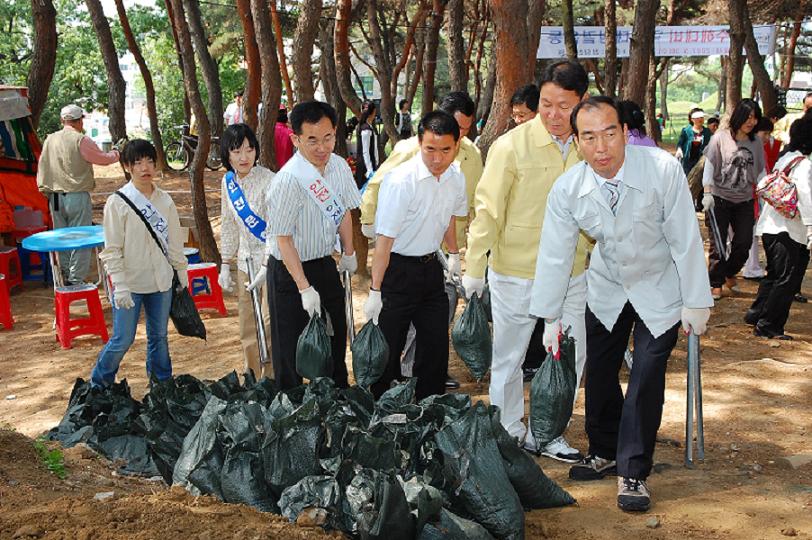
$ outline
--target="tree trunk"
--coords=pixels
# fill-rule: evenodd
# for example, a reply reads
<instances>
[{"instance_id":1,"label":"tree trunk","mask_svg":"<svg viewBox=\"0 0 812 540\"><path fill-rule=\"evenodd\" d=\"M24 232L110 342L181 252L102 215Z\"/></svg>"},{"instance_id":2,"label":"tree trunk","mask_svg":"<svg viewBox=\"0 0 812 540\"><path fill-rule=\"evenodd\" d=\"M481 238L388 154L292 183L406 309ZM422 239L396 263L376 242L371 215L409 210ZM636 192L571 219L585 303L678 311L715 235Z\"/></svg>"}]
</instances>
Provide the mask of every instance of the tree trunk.
<instances>
[{"instance_id":1,"label":"tree trunk","mask_svg":"<svg viewBox=\"0 0 812 540\"><path fill-rule=\"evenodd\" d=\"M413 56L413 52L416 47L415 40L415 36L417 27L422 24L425 19L427 12L426 4L421 2L418 9L409 25L406 36L402 56L392 72L391 88L391 92L393 96L397 95L398 79L403 69L408 65L410 60ZM408 73L405 87L408 94L409 82Z\"/></svg>"},{"instance_id":2,"label":"tree trunk","mask_svg":"<svg viewBox=\"0 0 812 540\"><path fill-rule=\"evenodd\" d=\"M257 113L261 90L261 70L259 56L259 51L257 46L253 20L250 8L250 0L236 0L237 9L243 29L246 69L246 84L243 99L243 105L245 122L256 132L258 124Z\"/></svg>"},{"instance_id":3,"label":"tree trunk","mask_svg":"<svg viewBox=\"0 0 812 540\"><path fill-rule=\"evenodd\" d=\"M351 23L352 0L337 0L337 6L334 36L335 60L339 89L342 99L356 117L361 115L361 102L353 88L350 76L349 38L348 37L349 27Z\"/></svg>"},{"instance_id":4,"label":"tree trunk","mask_svg":"<svg viewBox=\"0 0 812 540\"><path fill-rule=\"evenodd\" d=\"M777 95L771 78L765 67L763 58L759 52L757 43L755 39L752 25L746 0L731 0L730 18L731 22L731 31L735 23L737 31L744 30L744 44L749 65L761 99L761 105L764 112L773 110L777 104Z\"/></svg>"},{"instance_id":5,"label":"tree trunk","mask_svg":"<svg viewBox=\"0 0 812 540\"><path fill-rule=\"evenodd\" d=\"M100 0L85 0L99 44L107 75L109 98L108 110L109 122L109 129L113 142L127 137L125 118L125 83L118 62L118 58L108 20L104 14Z\"/></svg>"},{"instance_id":6,"label":"tree trunk","mask_svg":"<svg viewBox=\"0 0 812 540\"><path fill-rule=\"evenodd\" d=\"M791 32L789 40L784 53L784 68L782 73L781 86L786 89L790 87L792 76L795 66L795 55L798 39L800 35L802 23L805 12L805 0L800 0L798 8Z\"/></svg>"},{"instance_id":7,"label":"tree trunk","mask_svg":"<svg viewBox=\"0 0 812 540\"><path fill-rule=\"evenodd\" d=\"M526 0L489 0L492 12L495 28L496 79L489 119L480 137L479 144L484 159L492 142L508 128L511 111L509 100L514 91L529 80L533 66L527 62L528 52L528 43L526 25L528 8Z\"/></svg>"},{"instance_id":8,"label":"tree trunk","mask_svg":"<svg viewBox=\"0 0 812 540\"><path fill-rule=\"evenodd\" d=\"M538 50L540 42L541 29L546 9L546 0L528 0L528 17L527 21L528 43L528 63L533 66L535 65Z\"/></svg>"},{"instance_id":9,"label":"tree trunk","mask_svg":"<svg viewBox=\"0 0 812 540\"><path fill-rule=\"evenodd\" d=\"M288 104L292 105L294 102L294 95L287 67L286 58L284 49L282 28L276 4L276 0L270 0L271 14L271 20L273 25L276 42L277 54L278 61L280 65L281 74L285 87Z\"/></svg>"},{"instance_id":10,"label":"tree trunk","mask_svg":"<svg viewBox=\"0 0 812 540\"><path fill-rule=\"evenodd\" d=\"M569 60L578 60L577 45L574 30L574 25L573 0L563 0L562 5L562 21L564 37L566 55Z\"/></svg>"},{"instance_id":11,"label":"tree trunk","mask_svg":"<svg viewBox=\"0 0 812 540\"><path fill-rule=\"evenodd\" d=\"M720 57L721 71L717 96L717 102L716 111L721 112L725 107L725 101L728 83L727 78L727 74L728 70L727 66L728 62L725 56Z\"/></svg>"},{"instance_id":12,"label":"tree trunk","mask_svg":"<svg viewBox=\"0 0 812 540\"><path fill-rule=\"evenodd\" d=\"M431 26L428 31L426 38L426 51L424 61L423 91L422 106L422 115L426 114L434 109L434 90L436 67L439 44L439 34L443 19L443 0L432 0Z\"/></svg>"},{"instance_id":13,"label":"tree trunk","mask_svg":"<svg viewBox=\"0 0 812 540\"><path fill-rule=\"evenodd\" d=\"M168 17L170 24L174 47L176 52L178 65L180 73L184 73L183 57L182 57L180 45L180 40L174 22L174 10L172 6L171 0L164 0L164 4L166 8ZM184 91L183 96L183 102L184 118L186 123L189 124L191 116L191 105L187 95Z\"/></svg>"},{"instance_id":14,"label":"tree trunk","mask_svg":"<svg viewBox=\"0 0 812 540\"><path fill-rule=\"evenodd\" d=\"M144 83L147 103L147 110L150 123L150 131L157 155L157 161L156 165L159 170L163 171L167 169L161 132L160 132L158 120L154 86L151 74L148 68L139 46L134 37L123 2L123 0L115 0L116 7L122 28L128 47L138 66Z\"/></svg>"},{"instance_id":15,"label":"tree trunk","mask_svg":"<svg viewBox=\"0 0 812 540\"><path fill-rule=\"evenodd\" d=\"M315 91L313 84L313 78L311 66L314 42L319 29L319 19L322 7L322 0L305 0L299 4L299 15L293 39L293 49L291 57L297 102L313 100Z\"/></svg>"},{"instance_id":16,"label":"tree trunk","mask_svg":"<svg viewBox=\"0 0 812 540\"><path fill-rule=\"evenodd\" d=\"M215 262L219 266L221 261L220 256L208 216L204 182L204 167L209 154L210 144L210 127L198 85L194 55L191 37L184 11L182 0L168 0L172 4L173 18L172 22L178 37L178 42L183 60L183 83L193 112L198 121L198 143L190 166L189 173L192 189L192 208L200 246L200 255L203 261Z\"/></svg>"},{"instance_id":17,"label":"tree trunk","mask_svg":"<svg viewBox=\"0 0 812 540\"><path fill-rule=\"evenodd\" d=\"M660 4L659 0L638 0L635 11L633 30L631 40L628 73L632 74L624 87L623 97L638 104L644 104L647 84L647 78L639 74L649 74L649 62L654 46L654 35L656 15Z\"/></svg>"},{"instance_id":18,"label":"tree trunk","mask_svg":"<svg viewBox=\"0 0 812 540\"><path fill-rule=\"evenodd\" d=\"M741 11L737 5L740 0L728 0L728 12L730 19L730 27L729 31L730 45L727 63L727 82L725 102L725 107L726 111L731 112L742 98L742 76L744 64L744 58L742 54L745 38L744 23L737 15L741 16Z\"/></svg>"},{"instance_id":19,"label":"tree trunk","mask_svg":"<svg viewBox=\"0 0 812 540\"><path fill-rule=\"evenodd\" d=\"M343 157L347 157L347 138L345 117L346 113L346 106L340 95L336 70L333 39L334 27L334 18L330 17L320 21L319 47L321 52L320 71L325 98L336 110L338 118L335 153Z\"/></svg>"},{"instance_id":20,"label":"tree trunk","mask_svg":"<svg viewBox=\"0 0 812 540\"><path fill-rule=\"evenodd\" d=\"M36 45L33 50L27 81L29 103L32 113L31 117L34 129L38 127L41 114L44 108L55 69L57 44L56 17L56 11L51 0L32 0L33 30L33 41Z\"/></svg>"},{"instance_id":21,"label":"tree trunk","mask_svg":"<svg viewBox=\"0 0 812 540\"><path fill-rule=\"evenodd\" d=\"M423 75L423 59L425 55L425 49L426 41L425 37L426 31L421 29L416 32L415 39L415 46L416 53L414 61L415 66L413 75L409 86L408 86L405 99L411 104L413 103L416 92Z\"/></svg>"},{"instance_id":22,"label":"tree trunk","mask_svg":"<svg viewBox=\"0 0 812 540\"><path fill-rule=\"evenodd\" d=\"M211 135L218 137L223 133L223 102L218 67L211 55L208 48L208 39L204 28L200 9L199 0L183 0L183 5L186 15L188 26L200 66L200 71L207 89L208 97L208 114L211 130Z\"/></svg>"},{"instance_id":23,"label":"tree trunk","mask_svg":"<svg viewBox=\"0 0 812 540\"><path fill-rule=\"evenodd\" d=\"M617 78L618 74L617 43L616 38L617 26L616 5L615 0L605 0L605 33L606 37L605 42L604 91L607 96L614 97L617 95Z\"/></svg>"},{"instance_id":24,"label":"tree trunk","mask_svg":"<svg viewBox=\"0 0 812 540\"><path fill-rule=\"evenodd\" d=\"M669 61L667 58L665 64L659 79L660 88L659 89L660 96L659 100L660 104L660 111L665 121L669 119L670 115L667 104L668 76L668 69Z\"/></svg>"},{"instance_id":25,"label":"tree trunk","mask_svg":"<svg viewBox=\"0 0 812 540\"><path fill-rule=\"evenodd\" d=\"M263 165L275 171L278 170L275 162L274 140L275 124L278 113L278 105L281 99L282 85L280 68L270 14L265 0L251 0L251 7L259 51L261 68L263 75L261 83L263 108L259 118L259 122L257 132L260 160Z\"/></svg>"},{"instance_id":26,"label":"tree trunk","mask_svg":"<svg viewBox=\"0 0 812 540\"><path fill-rule=\"evenodd\" d=\"M384 36L379 25L378 0L367 0L367 21L369 28L369 44L375 60L376 68L375 75L379 83L381 94L379 112L383 121L383 126L388 137L393 140L398 140L398 135L394 122L395 108L395 99L392 93L392 83L391 79L392 69L389 56L385 53L383 40Z\"/></svg>"},{"instance_id":27,"label":"tree trunk","mask_svg":"<svg viewBox=\"0 0 812 540\"><path fill-rule=\"evenodd\" d=\"M447 7L448 14L447 31L448 53L448 65L451 91L467 91L467 78L468 74L465 62L465 52L463 32L464 18L464 4L463 0L449 0Z\"/></svg>"},{"instance_id":28,"label":"tree trunk","mask_svg":"<svg viewBox=\"0 0 812 540\"><path fill-rule=\"evenodd\" d=\"M478 94L476 102L477 106L477 119L481 119L490 115L496 83L497 65L496 52L492 52L484 82L484 84Z\"/></svg>"}]
</instances>

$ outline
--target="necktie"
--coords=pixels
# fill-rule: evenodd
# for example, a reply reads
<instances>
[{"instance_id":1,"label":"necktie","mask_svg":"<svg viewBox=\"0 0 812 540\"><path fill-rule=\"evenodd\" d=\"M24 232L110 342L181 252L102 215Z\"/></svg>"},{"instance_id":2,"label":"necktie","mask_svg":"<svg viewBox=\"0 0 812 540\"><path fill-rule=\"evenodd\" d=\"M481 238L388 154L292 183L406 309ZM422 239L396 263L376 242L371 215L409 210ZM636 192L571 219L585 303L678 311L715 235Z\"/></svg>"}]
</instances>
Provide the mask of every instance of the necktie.
<instances>
[{"instance_id":1,"label":"necktie","mask_svg":"<svg viewBox=\"0 0 812 540\"><path fill-rule=\"evenodd\" d=\"M603 183L602 188L604 195L611 210L613 214L616 214L616 209L619 199L619 183L614 183L607 180Z\"/></svg>"}]
</instances>

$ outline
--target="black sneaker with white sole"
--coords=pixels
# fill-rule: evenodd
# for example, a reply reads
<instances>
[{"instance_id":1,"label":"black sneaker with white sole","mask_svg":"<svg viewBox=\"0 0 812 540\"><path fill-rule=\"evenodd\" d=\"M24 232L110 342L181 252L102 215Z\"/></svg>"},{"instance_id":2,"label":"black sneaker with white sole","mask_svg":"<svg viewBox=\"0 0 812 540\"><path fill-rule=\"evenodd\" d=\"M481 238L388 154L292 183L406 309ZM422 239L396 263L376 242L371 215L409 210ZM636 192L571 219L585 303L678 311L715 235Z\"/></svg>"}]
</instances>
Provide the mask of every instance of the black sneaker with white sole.
<instances>
[{"instance_id":1,"label":"black sneaker with white sole","mask_svg":"<svg viewBox=\"0 0 812 540\"><path fill-rule=\"evenodd\" d=\"M644 512L649 510L651 504L650 493L644 480L625 477L618 477L618 491L617 504L620 509L629 512Z\"/></svg>"},{"instance_id":2,"label":"black sneaker with white sole","mask_svg":"<svg viewBox=\"0 0 812 540\"><path fill-rule=\"evenodd\" d=\"M569 469L569 478L573 480L582 481L600 480L607 476L614 476L617 474L616 461L603 458L591 454Z\"/></svg>"}]
</instances>

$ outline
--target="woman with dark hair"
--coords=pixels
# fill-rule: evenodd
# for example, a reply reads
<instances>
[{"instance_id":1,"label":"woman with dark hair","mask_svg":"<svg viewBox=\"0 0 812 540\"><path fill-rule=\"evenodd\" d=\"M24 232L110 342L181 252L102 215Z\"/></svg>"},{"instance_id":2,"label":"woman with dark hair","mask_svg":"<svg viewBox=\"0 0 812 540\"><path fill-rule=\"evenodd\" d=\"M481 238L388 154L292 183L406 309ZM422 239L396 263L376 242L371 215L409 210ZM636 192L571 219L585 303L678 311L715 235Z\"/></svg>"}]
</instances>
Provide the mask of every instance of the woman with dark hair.
<instances>
[{"instance_id":1,"label":"woman with dark hair","mask_svg":"<svg viewBox=\"0 0 812 540\"><path fill-rule=\"evenodd\" d=\"M105 205L103 218L105 247L100 255L112 284L113 335L99 354L91 374L91 386L96 387L108 386L114 383L121 361L133 343L142 306L145 314L147 339L146 354L146 369L149 379L166 380L173 374L167 339L167 329L172 297L173 276L176 271L183 287L188 286L187 263L182 250L183 242L177 209L170 195L156 186L153 181L156 177L156 150L152 144L143 139L133 139L126 144L121 154L121 164L131 179L121 189L109 196Z\"/></svg>"},{"instance_id":2,"label":"woman with dark hair","mask_svg":"<svg viewBox=\"0 0 812 540\"><path fill-rule=\"evenodd\" d=\"M628 139L627 144L631 145L642 146L657 147L656 143L652 138L647 135L645 125L645 116L638 104L630 100L620 101L620 105L622 116L621 121L627 126L628 132Z\"/></svg>"},{"instance_id":3,"label":"woman with dark hair","mask_svg":"<svg viewBox=\"0 0 812 540\"><path fill-rule=\"evenodd\" d=\"M705 118L705 112L699 107L691 109L689 113L689 125L684 127L681 132L677 144L677 149L675 156L682 164L685 174L688 175L693 167L697 164L712 136L711 132L708 128L704 126Z\"/></svg>"},{"instance_id":4,"label":"woman with dark hair","mask_svg":"<svg viewBox=\"0 0 812 540\"><path fill-rule=\"evenodd\" d=\"M396 128L400 139L409 139L412 135L412 122L409 107L409 102L405 99L401 99L398 105L397 121Z\"/></svg>"},{"instance_id":5,"label":"woman with dark hair","mask_svg":"<svg viewBox=\"0 0 812 540\"><path fill-rule=\"evenodd\" d=\"M362 105L361 113L356 131L356 136L357 144L356 148L357 154L357 164L355 177L357 185L360 189L372 175L380 163L378 147L378 143L379 135L374 124L376 115L376 106L374 102L369 101L365 101Z\"/></svg>"},{"instance_id":6,"label":"woman with dark hair","mask_svg":"<svg viewBox=\"0 0 812 540\"><path fill-rule=\"evenodd\" d=\"M755 233L761 236L767 260L767 276L760 282L757 297L745 316L745 322L755 325L754 332L755 336L780 339L793 339L784 333L784 327L788 317L794 294L798 291L809 261L812 240L812 111L808 111L804 116L793 123L790 129L790 142L776 164L776 170L789 170L789 177L796 187L798 198L798 214L792 218L786 217L768 204L764 205Z\"/></svg>"},{"instance_id":7,"label":"woman with dark hair","mask_svg":"<svg viewBox=\"0 0 812 540\"><path fill-rule=\"evenodd\" d=\"M231 275L231 263L236 263L239 324L239 332L243 353L245 370L252 370L257 379L271 375L272 363L261 364L256 325L251 297L244 285L250 281L246 259L250 258L255 273L264 266L265 230L268 215L265 198L275 174L266 168L258 165L259 147L255 134L247 124L235 124L226 128L220 140L223 163L227 171L222 181L221 204L221 235L220 248L222 263L218 281L223 290L232 291L234 284ZM266 304L263 309L264 322L266 329L265 335L270 336L269 311ZM266 295L262 293L261 298L265 299Z\"/></svg>"},{"instance_id":8,"label":"woman with dark hair","mask_svg":"<svg viewBox=\"0 0 812 540\"><path fill-rule=\"evenodd\" d=\"M735 291L737 274L742 268L748 256L752 241L754 221L753 202L753 187L765 173L764 145L756 136L755 128L761 117L761 110L758 104L750 99L743 99L736 106L731 115L728 128L719 130L711 139L705 153L702 206L706 214L706 223L717 226L721 245L716 245L715 234L710 235L709 275L713 299L721 299L723 284ZM728 228L732 229L731 245L728 253L727 248Z\"/></svg>"}]
</instances>

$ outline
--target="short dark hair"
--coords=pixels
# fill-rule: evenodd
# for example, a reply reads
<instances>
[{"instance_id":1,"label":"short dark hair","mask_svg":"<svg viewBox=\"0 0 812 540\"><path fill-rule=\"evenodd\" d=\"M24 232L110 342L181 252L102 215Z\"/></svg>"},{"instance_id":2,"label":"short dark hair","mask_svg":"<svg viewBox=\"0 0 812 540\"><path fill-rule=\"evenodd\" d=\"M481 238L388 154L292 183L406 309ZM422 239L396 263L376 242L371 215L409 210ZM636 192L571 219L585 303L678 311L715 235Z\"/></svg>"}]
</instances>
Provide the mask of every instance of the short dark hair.
<instances>
[{"instance_id":1,"label":"short dark hair","mask_svg":"<svg viewBox=\"0 0 812 540\"><path fill-rule=\"evenodd\" d=\"M288 121L288 113L287 109L283 106L280 106L278 112L276 121L279 123L287 123Z\"/></svg>"},{"instance_id":2,"label":"short dark hair","mask_svg":"<svg viewBox=\"0 0 812 540\"><path fill-rule=\"evenodd\" d=\"M510 106L524 104L530 111L536 111L538 107L540 93L538 87L533 84L528 84L517 89L513 94L510 101Z\"/></svg>"},{"instance_id":3,"label":"short dark hair","mask_svg":"<svg viewBox=\"0 0 812 540\"><path fill-rule=\"evenodd\" d=\"M302 123L308 123L315 124L327 117L335 128L337 124L337 114L334 108L328 103L314 100L299 103L295 105L289 116L291 127L295 134L301 135L302 131Z\"/></svg>"},{"instance_id":4,"label":"short dark hair","mask_svg":"<svg viewBox=\"0 0 812 540\"><path fill-rule=\"evenodd\" d=\"M127 165L132 165L144 158L150 158L153 162L157 161L157 153L155 148L151 142L143 139L132 139L127 142L121 152L120 158L121 162Z\"/></svg>"},{"instance_id":5,"label":"short dark hair","mask_svg":"<svg viewBox=\"0 0 812 540\"><path fill-rule=\"evenodd\" d=\"M435 110L422 117L418 125L418 139L422 140L424 133L427 131L439 136L447 135L451 134L456 142L460 137L460 130L457 121L448 112L441 110Z\"/></svg>"},{"instance_id":6,"label":"short dark hair","mask_svg":"<svg viewBox=\"0 0 812 540\"><path fill-rule=\"evenodd\" d=\"M398 109L402 109L404 105L408 103L408 100L406 99L402 99L399 101L398 108Z\"/></svg>"},{"instance_id":7,"label":"short dark hair","mask_svg":"<svg viewBox=\"0 0 812 540\"><path fill-rule=\"evenodd\" d=\"M762 117L761 109L757 102L749 98L745 98L738 103L731 114L729 125L730 131L734 138L737 132L747 121L751 113L754 114L756 121L759 121ZM754 129L747 134L750 141L753 141L756 135L756 130Z\"/></svg>"},{"instance_id":8,"label":"short dark hair","mask_svg":"<svg viewBox=\"0 0 812 540\"><path fill-rule=\"evenodd\" d=\"M812 110L809 110L800 118L796 120L791 124L789 132L790 136L790 143L785 147L785 151L798 151L805 155L812 155Z\"/></svg>"},{"instance_id":9,"label":"short dark hair","mask_svg":"<svg viewBox=\"0 0 812 540\"><path fill-rule=\"evenodd\" d=\"M630 130L634 129L644 135L646 134L645 121L645 116L639 105L633 101L629 100L620 101L621 120Z\"/></svg>"},{"instance_id":10,"label":"short dark hair","mask_svg":"<svg viewBox=\"0 0 812 540\"><path fill-rule=\"evenodd\" d=\"M715 116L714 116L710 118L709 118L706 123L709 125L712 124L719 124L720 122L719 118Z\"/></svg>"},{"instance_id":11,"label":"short dark hair","mask_svg":"<svg viewBox=\"0 0 812 540\"><path fill-rule=\"evenodd\" d=\"M770 110L765 116L770 119L775 118L779 120L784 118L788 112L785 107L779 105Z\"/></svg>"},{"instance_id":12,"label":"short dark hair","mask_svg":"<svg viewBox=\"0 0 812 540\"><path fill-rule=\"evenodd\" d=\"M802 101L802 103L806 101L808 99L812 98L812 92L808 92L804 97Z\"/></svg>"},{"instance_id":13,"label":"short dark hair","mask_svg":"<svg viewBox=\"0 0 812 540\"><path fill-rule=\"evenodd\" d=\"M703 109L698 107L694 107L689 111L688 116L688 123L692 125L692 115L697 112L702 112L704 115L704 111Z\"/></svg>"},{"instance_id":14,"label":"short dark hair","mask_svg":"<svg viewBox=\"0 0 812 540\"><path fill-rule=\"evenodd\" d=\"M239 90L234 93L234 98L241 97L243 97L244 93L244 90Z\"/></svg>"},{"instance_id":15,"label":"short dark hair","mask_svg":"<svg viewBox=\"0 0 812 540\"><path fill-rule=\"evenodd\" d=\"M223 164L228 171L234 170L230 162L230 151L240 148L247 139L249 146L256 150L255 164L259 157L260 150L257 138L251 127L244 123L239 123L228 126L224 131L220 139L220 154Z\"/></svg>"},{"instance_id":16,"label":"short dark hair","mask_svg":"<svg viewBox=\"0 0 812 540\"><path fill-rule=\"evenodd\" d=\"M578 136L577 119L578 114L581 110L598 108L602 105L606 105L614 109L617 114L618 120L622 125L622 112L618 102L616 99L606 96L592 96L578 103L572 111L570 119L572 130L576 137Z\"/></svg>"},{"instance_id":17,"label":"short dark hair","mask_svg":"<svg viewBox=\"0 0 812 540\"><path fill-rule=\"evenodd\" d=\"M773 122L768 118L763 116L757 123L753 130L753 131L757 133L763 131L772 132L774 127Z\"/></svg>"},{"instance_id":18,"label":"short dark hair","mask_svg":"<svg viewBox=\"0 0 812 540\"><path fill-rule=\"evenodd\" d=\"M455 91L447 94L440 103L439 108L453 117L454 113L459 112L466 116L474 116L476 111L476 107L473 100L467 92L459 91Z\"/></svg>"},{"instance_id":19,"label":"short dark hair","mask_svg":"<svg viewBox=\"0 0 812 540\"><path fill-rule=\"evenodd\" d=\"M549 65L543 72L539 85L540 90L546 83L553 83L565 90L576 92L580 98L587 92L589 81L587 73L581 64L575 61L565 60Z\"/></svg>"}]
</instances>

